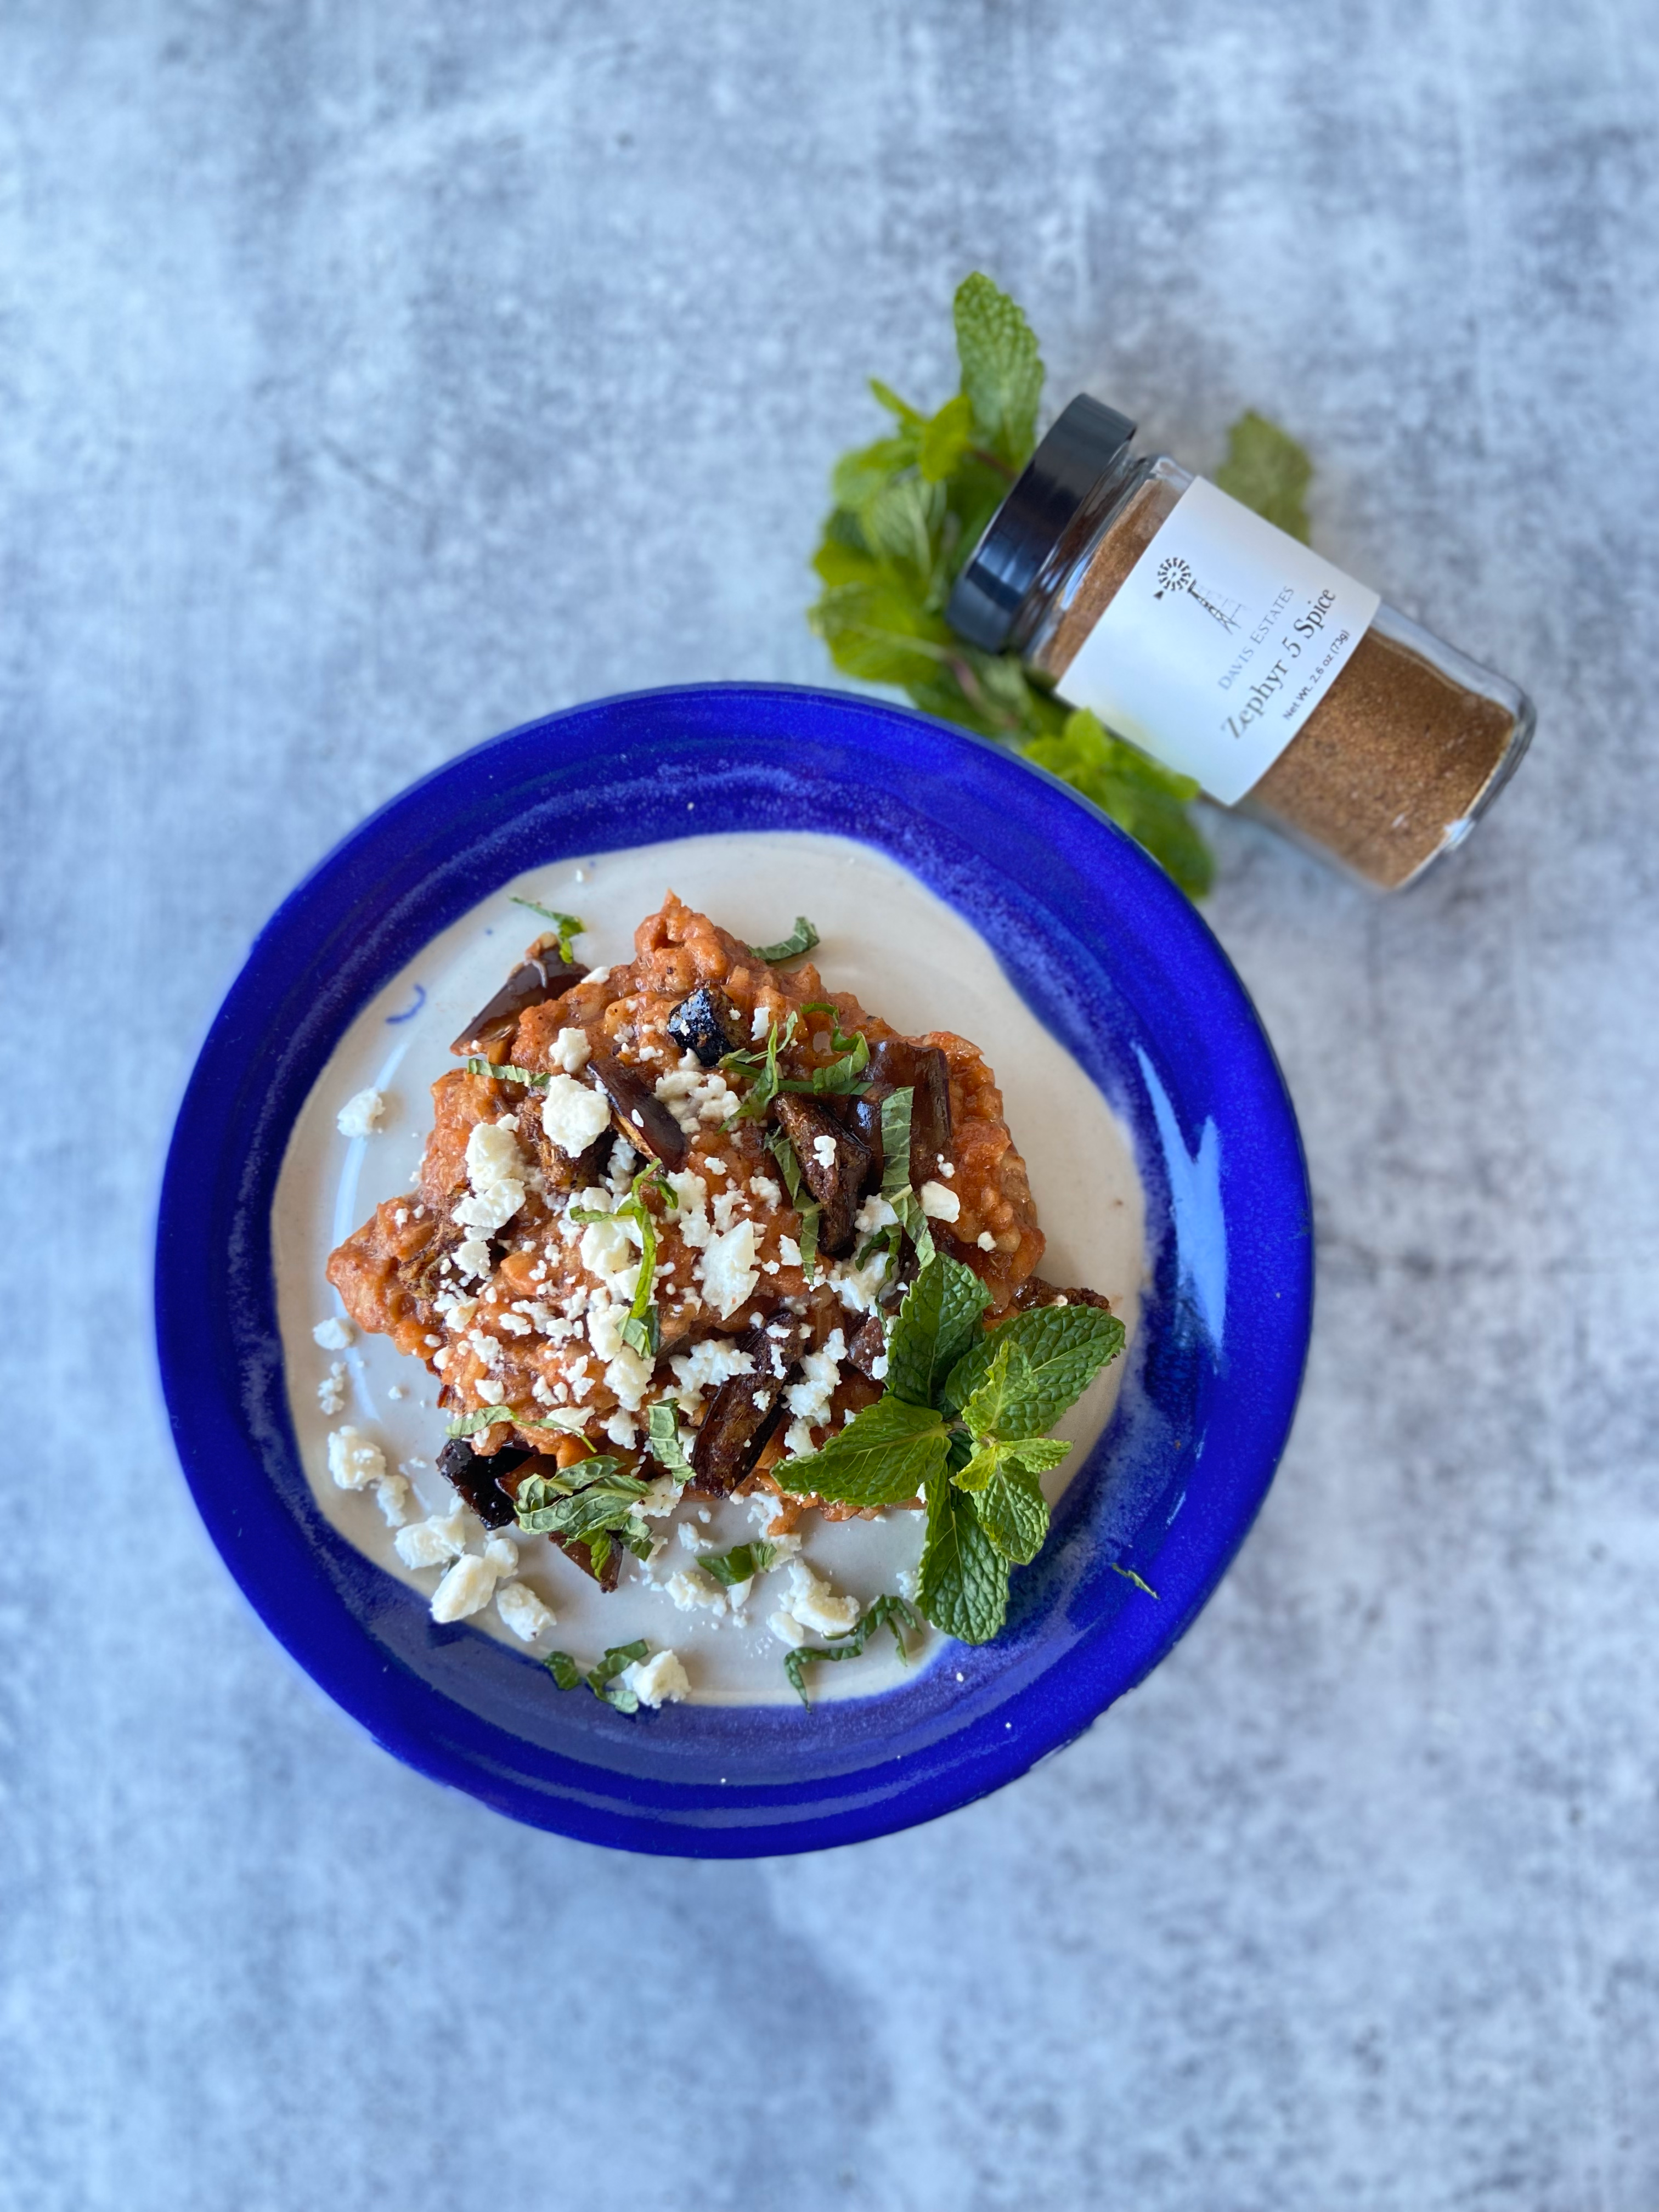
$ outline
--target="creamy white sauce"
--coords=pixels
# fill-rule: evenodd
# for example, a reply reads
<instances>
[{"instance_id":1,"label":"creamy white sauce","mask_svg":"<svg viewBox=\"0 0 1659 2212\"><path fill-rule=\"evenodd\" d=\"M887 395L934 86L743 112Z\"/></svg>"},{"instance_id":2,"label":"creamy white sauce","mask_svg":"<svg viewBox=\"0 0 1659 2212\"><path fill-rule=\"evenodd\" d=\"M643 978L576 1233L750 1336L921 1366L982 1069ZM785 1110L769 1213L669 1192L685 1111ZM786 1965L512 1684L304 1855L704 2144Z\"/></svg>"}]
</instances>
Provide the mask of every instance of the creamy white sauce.
<instances>
[{"instance_id":1,"label":"creamy white sauce","mask_svg":"<svg viewBox=\"0 0 1659 2212\"><path fill-rule=\"evenodd\" d=\"M1089 1078L1027 1009L970 925L885 854L838 836L744 833L690 838L526 872L428 945L356 1018L339 1043L292 1130L272 1213L278 1304L294 1426L313 1494L328 1521L380 1566L429 1596L439 1571L404 1568L372 1493L342 1492L327 1473L327 1435L343 1421L363 1430L414 1485L413 1517L449 1510L453 1497L434 1467L446 1435L434 1378L381 1338L358 1335L344 1351L316 1345L314 1326L344 1310L323 1273L329 1253L383 1200L411 1188L432 1120L427 1086L453 1065L447 1042L499 987L541 923L510 900L514 892L586 921L578 955L594 966L625 964L636 922L659 908L667 888L749 942L772 941L808 911L823 938L813 957L825 980L906 1034L951 1030L980 1045L997 1074L1014 1141L1026 1160L1048 1248L1040 1272L1052 1282L1085 1284L1109 1295L1129 1335L1126 1351L1056 1431L1077 1447L1044 1485L1055 1499L1104 1426L1134 1351L1146 1267L1144 1196L1127 1131ZM742 1614L682 1612L630 1558L617 1590L606 1595L541 1537L519 1538L522 1578L556 1612L558 1626L528 1650L566 1649L584 1664L637 1637L680 1653L698 1702L776 1702L793 1698L782 1672L786 1648L766 1626L789 1589L787 1568L756 1578ZM867 1602L917 1564L922 1516L899 1510L878 1522L802 1520L803 1555L822 1577ZM687 1522L710 1551L724 1551L757 1533L747 1504L689 1500L653 1530L670 1539L655 1575L691 1564L677 1529ZM869 1694L905 1677L885 1632L859 1659L810 1671L814 1698ZM370 1087L386 1097L375 1134L349 1139L336 1127L341 1107ZM337 1361L346 1369L343 1410L325 1415L317 1391ZM467 1624L523 1652L491 1605ZM932 1632L911 1666L927 1665L943 1644Z\"/></svg>"}]
</instances>

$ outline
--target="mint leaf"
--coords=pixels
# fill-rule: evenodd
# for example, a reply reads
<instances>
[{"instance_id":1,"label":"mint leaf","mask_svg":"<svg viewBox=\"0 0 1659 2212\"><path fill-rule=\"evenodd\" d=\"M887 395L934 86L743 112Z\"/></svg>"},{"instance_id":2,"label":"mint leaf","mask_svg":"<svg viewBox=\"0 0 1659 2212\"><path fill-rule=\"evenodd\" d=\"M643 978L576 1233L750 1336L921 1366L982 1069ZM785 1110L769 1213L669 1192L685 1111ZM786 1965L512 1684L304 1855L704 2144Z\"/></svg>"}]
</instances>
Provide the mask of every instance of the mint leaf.
<instances>
[{"instance_id":1,"label":"mint leaf","mask_svg":"<svg viewBox=\"0 0 1659 2212\"><path fill-rule=\"evenodd\" d=\"M820 1647L801 1646L791 1651L784 1661L786 1675L804 1705L808 1704L804 1679L805 1667L822 1662L835 1662L860 1656L872 1636L884 1627L890 1628L902 1658L908 1658L905 1631L920 1629L921 1623L914 1608L901 1596L885 1593L874 1600L853 1630Z\"/></svg>"},{"instance_id":2,"label":"mint leaf","mask_svg":"<svg viewBox=\"0 0 1659 2212\"><path fill-rule=\"evenodd\" d=\"M1073 1448L1064 1440L1042 1437L1003 1440L992 1437L976 1439L969 1458L952 1479L963 1488L975 1493L985 1492L1000 1471L1009 1468L1038 1476L1061 1463Z\"/></svg>"},{"instance_id":3,"label":"mint leaf","mask_svg":"<svg viewBox=\"0 0 1659 2212\"><path fill-rule=\"evenodd\" d=\"M534 912L552 925L558 936L558 948L561 959L568 963L571 961L574 939L586 933L586 925L580 919L550 908L535 901L514 895L512 901Z\"/></svg>"},{"instance_id":4,"label":"mint leaf","mask_svg":"<svg viewBox=\"0 0 1659 2212\"><path fill-rule=\"evenodd\" d=\"M994 1463L988 1480L975 1499L980 1522L988 1537L1011 1564L1024 1564L1034 1559L1048 1535L1050 1515L1036 1467L1020 1464L1013 1455L1025 1447L1018 1445L991 1448ZM974 1470L971 1460L960 1480Z\"/></svg>"},{"instance_id":5,"label":"mint leaf","mask_svg":"<svg viewBox=\"0 0 1659 2212\"><path fill-rule=\"evenodd\" d=\"M640 1703L636 1693L617 1680L629 1665L646 1659L650 1645L643 1638L622 1646L610 1648L592 1668L584 1671L571 1656L560 1650L549 1653L544 1662L561 1690L572 1690L585 1683L595 1695L623 1713L636 1713Z\"/></svg>"},{"instance_id":6,"label":"mint leaf","mask_svg":"<svg viewBox=\"0 0 1659 2212\"><path fill-rule=\"evenodd\" d=\"M1158 1600L1159 1594L1148 1584L1135 1571L1123 1566L1116 1562L1108 1561L1112 1571L1130 1582L1146 1595L1155 1601Z\"/></svg>"},{"instance_id":7,"label":"mint leaf","mask_svg":"<svg viewBox=\"0 0 1659 2212\"><path fill-rule=\"evenodd\" d=\"M988 1642L1000 1631L1006 1615L1008 1565L980 1524L975 1499L942 1476L929 1484L927 1534L919 1571L918 1601L923 1613L943 1632L970 1644Z\"/></svg>"},{"instance_id":8,"label":"mint leaf","mask_svg":"<svg viewBox=\"0 0 1659 2212\"><path fill-rule=\"evenodd\" d=\"M572 1690L580 1686L585 1678L581 1668L570 1655L560 1650L548 1652L543 1663L553 1675L558 1687L562 1690Z\"/></svg>"},{"instance_id":9,"label":"mint leaf","mask_svg":"<svg viewBox=\"0 0 1659 2212\"><path fill-rule=\"evenodd\" d=\"M681 1484L691 1479L694 1470L680 1441L677 1408L672 1401L659 1400L652 1403L647 1411L647 1450L666 1471Z\"/></svg>"},{"instance_id":10,"label":"mint leaf","mask_svg":"<svg viewBox=\"0 0 1659 2212\"><path fill-rule=\"evenodd\" d=\"M930 1475L943 1467L950 1437L939 1413L887 1394L835 1433L815 1455L779 1463L772 1471L781 1486L798 1494L816 1494L828 1499L868 1506L902 1503L921 1495Z\"/></svg>"},{"instance_id":11,"label":"mint leaf","mask_svg":"<svg viewBox=\"0 0 1659 2212\"><path fill-rule=\"evenodd\" d=\"M815 927L806 916L801 915L797 917L794 931L786 939L770 945L748 947L752 956L769 964L775 964L792 959L814 949L821 941Z\"/></svg>"},{"instance_id":12,"label":"mint leaf","mask_svg":"<svg viewBox=\"0 0 1659 2212\"><path fill-rule=\"evenodd\" d=\"M917 460L922 479L932 484L948 479L959 465L972 441L974 427L974 405L965 391L947 402L921 430Z\"/></svg>"},{"instance_id":13,"label":"mint leaf","mask_svg":"<svg viewBox=\"0 0 1659 2212\"><path fill-rule=\"evenodd\" d=\"M464 1064L466 1073L511 1082L535 1089L546 1088L551 1079L548 1074L527 1070L508 1062L495 1063L482 1056L474 1055L466 1057Z\"/></svg>"},{"instance_id":14,"label":"mint leaf","mask_svg":"<svg viewBox=\"0 0 1659 2212\"><path fill-rule=\"evenodd\" d=\"M954 638L940 615L930 611L914 592L894 579L871 583L851 582L828 586L808 615L812 627L824 641L837 669L865 681L903 685L931 677L937 664L950 659Z\"/></svg>"},{"instance_id":15,"label":"mint leaf","mask_svg":"<svg viewBox=\"0 0 1659 2212\"><path fill-rule=\"evenodd\" d=\"M990 1293L969 1267L938 1252L911 1283L888 1336L887 1389L894 1395L918 1407L931 1406L943 1381L978 1338L982 1314L990 1303Z\"/></svg>"},{"instance_id":16,"label":"mint leaf","mask_svg":"<svg viewBox=\"0 0 1659 2212\"><path fill-rule=\"evenodd\" d=\"M880 1125L884 1160L881 1195L890 1200L910 1187L911 1138L914 1103L914 1086L907 1086L892 1091L880 1103Z\"/></svg>"},{"instance_id":17,"label":"mint leaf","mask_svg":"<svg viewBox=\"0 0 1659 2212\"><path fill-rule=\"evenodd\" d=\"M985 275L976 272L964 279L955 296L954 318L963 392L970 402L975 428L981 443L1011 469L1019 469L1030 457L1036 441L1036 416L1045 374L1035 337L1021 309Z\"/></svg>"},{"instance_id":18,"label":"mint leaf","mask_svg":"<svg viewBox=\"0 0 1659 2212\"><path fill-rule=\"evenodd\" d=\"M1305 500L1314 466L1304 448L1279 426L1252 409L1230 428L1228 460L1216 471L1215 481L1220 489L1291 536L1307 544L1310 532Z\"/></svg>"},{"instance_id":19,"label":"mint leaf","mask_svg":"<svg viewBox=\"0 0 1659 2212\"><path fill-rule=\"evenodd\" d=\"M748 1581L757 1573L770 1569L777 1556L776 1547L760 1539L736 1546L724 1555L700 1555L696 1564L724 1588L732 1589Z\"/></svg>"},{"instance_id":20,"label":"mint leaf","mask_svg":"<svg viewBox=\"0 0 1659 2212\"><path fill-rule=\"evenodd\" d=\"M1097 1307L1080 1304L1041 1308L1018 1314L989 1333L958 1362L947 1379L939 1403L947 1414L960 1414L990 1377L994 1363L1005 1353L1007 1360L994 1428L1002 1438L1040 1437L1047 1432L1123 1346L1122 1322Z\"/></svg>"}]
</instances>

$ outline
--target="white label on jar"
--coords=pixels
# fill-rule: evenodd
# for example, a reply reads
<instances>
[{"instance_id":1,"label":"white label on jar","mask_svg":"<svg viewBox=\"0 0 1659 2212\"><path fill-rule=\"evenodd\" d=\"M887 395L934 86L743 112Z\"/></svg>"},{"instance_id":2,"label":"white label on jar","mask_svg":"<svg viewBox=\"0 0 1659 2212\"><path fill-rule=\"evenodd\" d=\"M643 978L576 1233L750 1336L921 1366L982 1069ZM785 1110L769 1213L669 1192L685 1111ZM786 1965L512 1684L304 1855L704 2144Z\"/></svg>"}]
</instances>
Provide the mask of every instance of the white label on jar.
<instances>
[{"instance_id":1,"label":"white label on jar","mask_svg":"<svg viewBox=\"0 0 1659 2212\"><path fill-rule=\"evenodd\" d=\"M1176 771L1192 776L1212 799L1231 805L1253 788L1329 691L1379 608L1379 596L1201 477L1182 494L1060 678L1059 688L1073 705L1091 708L1111 728Z\"/></svg>"}]
</instances>

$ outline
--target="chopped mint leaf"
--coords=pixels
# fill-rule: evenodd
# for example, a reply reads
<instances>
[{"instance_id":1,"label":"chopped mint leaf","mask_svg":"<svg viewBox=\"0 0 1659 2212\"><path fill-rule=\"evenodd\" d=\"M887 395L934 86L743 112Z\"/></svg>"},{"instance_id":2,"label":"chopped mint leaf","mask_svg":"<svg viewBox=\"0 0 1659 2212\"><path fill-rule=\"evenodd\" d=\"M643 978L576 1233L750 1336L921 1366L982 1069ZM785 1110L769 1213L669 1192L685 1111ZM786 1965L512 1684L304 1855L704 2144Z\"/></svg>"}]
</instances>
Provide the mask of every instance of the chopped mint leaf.
<instances>
[{"instance_id":1,"label":"chopped mint leaf","mask_svg":"<svg viewBox=\"0 0 1659 2212\"><path fill-rule=\"evenodd\" d=\"M1253 410L1247 412L1230 428L1228 458L1213 479L1220 489L1291 536L1307 544L1311 534L1304 501L1313 472L1312 463L1304 448L1278 425Z\"/></svg>"},{"instance_id":2,"label":"chopped mint leaf","mask_svg":"<svg viewBox=\"0 0 1659 2212\"><path fill-rule=\"evenodd\" d=\"M868 1506L902 1503L921 1495L930 1474L943 1467L950 1437L939 1413L886 1395L832 1434L816 1454L780 1462L773 1471L781 1486L799 1494L816 1494L828 1499Z\"/></svg>"},{"instance_id":3,"label":"chopped mint leaf","mask_svg":"<svg viewBox=\"0 0 1659 2212\"><path fill-rule=\"evenodd\" d=\"M763 1540L756 1540L737 1546L723 1555L699 1555L697 1565L725 1589L737 1587L771 1567L777 1556L776 1547Z\"/></svg>"},{"instance_id":4,"label":"chopped mint leaf","mask_svg":"<svg viewBox=\"0 0 1659 2212\"><path fill-rule=\"evenodd\" d=\"M794 931L787 938L773 945L748 948L753 956L769 965L781 963L799 957L814 949L821 940L814 926L807 917L801 915L797 917Z\"/></svg>"},{"instance_id":5,"label":"chopped mint leaf","mask_svg":"<svg viewBox=\"0 0 1659 2212\"><path fill-rule=\"evenodd\" d=\"M513 902L535 912L551 925L557 933L559 940L558 949L561 959L568 963L571 962L574 938L586 933L586 925L581 920L550 908L537 902L514 895Z\"/></svg>"},{"instance_id":6,"label":"chopped mint leaf","mask_svg":"<svg viewBox=\"0 0 1659 2212\"><path fill-rule=\"evenodd\" d=\"M990 1303L990 1293L970 1268L946 1255L936 1253L911 1283L888 1336L887 1389L896 1396L918 1407L932 1405L946 1376L979 1338L982 1314Z\"/></svg>"},{"instance_id":7,"label":"chopped mint leaf","mask_svg":"<svg viewBox=\"0 0 1659 2212\"><path fill-rule=\"evenodd\" d=\"M619 1472L621 1462L613 1456L595 1455L550 1476L532 1476L520 1484L514 1503L518 1528L528 1534L550 1534L567 1541L592 1542L600 1536L618 1538L641 1556L650 1548L650 1540L630 1510L635 1500L644 1495L648 1485L639 1477ZM596 1570L605 1563L595 1550Z\"/></svg>"},{"instance_id":8,"label":"chopped mint leaf","mask_svg":"<svg viewBox=\"0 0 1659 2212\"><path fill-rule=\"evenodd\" d=\"M649 1653L648 1641L641 1638L623 1646L609 1648L596 1666L585 1671L571 1656L560 1650L549 1653L544 1662L561 1690L572 1690L585 1683L596 1696L625 1714L638 1711L638 1696L618 1680L629 1666L644 1660Z\"/></svg>"},{"instance_id":9,"label":"chopped mint leaf","mask_svg":"<svg viewBox=\"0 0 1659 2212\"><path fill-rule=\"evenodd\" d=\"M1158 1599L1159 1594L1143 1580L1141 1577L1132 1569L1125 1567L1116 1562L1108 1562L1113 1571L1130 1582L1146 1595L1155 1601Z\"/></svg>"},{"instance_id":10,"label":"chopped mint leaf","mask_svg":"<svg viewBox=\"0 0 1659 2212\"><path fill-rule=\"evenodd\" d=\"M777 1091L820 1096L840 1096L860 1092L866 1087L860 1079L869 1062L870 1054L866 1038L860 1033L851 1042L852 1049L830 1063L813 1070L809 1078L781 1079L776 1085Z\"/></svg>"},{"instance_id":11,"label":"chopped mint leaf","mask_svg":"<svg viewBox=\"0 0 1659 2212\"><path fill-rule=\"evenodd\" d=\"M987 1643L1000 1631L1006 1615L1008 1564L980 1523L975 1499L940 1474L927 1487L927 1533L919 1572L918 1601L923 1612L942 1632L970 1644Z\"/></svg>"},{"instance_id":12,"label":"chopped mint leaf","mask_svg":"<svg viewBox=\"0 0 1659 2212\"><path fill-rule=\"evenodd\" d=\"M965 278L955 294L954 316L963 391L970 403L974 428L980 443L1012 471L1024 466L1036 445L1036 416L1045 374L1035 337L1021 309L985 275L976 272Z\"/></svg>"},{"instance_id":13,"label":"chopped mint leaf","mask_svg":"<svg viewBox=\"0 0 1659 2212\"><path fill-rule=\"evenodd\" d=\"M804 1276L810 1282L815 1279L817 1272L818 1238L822 1209L818 1202L808 1200L799 1206L800 1228L798 1240Z\"/></svg>"},{"instance_id":14,"label":"chopped mint leaf","mask_svg":"<svg viewBox=\"0 0 1659 2212\"><path fill-rule=\"evenodd\" d=\"M660 1345L659 1314L653 1297L658 1249L656 1220L641 1194L645 1188L655 1189L672 1210L676 1203L657 1163L653 1162L634 1177L628 1198L618 1202L611 1212L595 1208L568 1207L567 1218L585 1225L618 1218L632 1220L640 1231L641 1254L629 1315L620 1330L624 1342L641 1357L655 1361Z\"/></svg>"},{"instance_id":15,"label":"chopped mint leaf","mask_svg":"<svg viewBox=\"0 0 1659 2212\"><path fill-rule=\"evenodd\" d=\"M805 1667L822 1662L836 1662L860 1656L872 1636L885 1626L891 1630L902 1659L908 1656L905 1632L919 1631L922 1623L915 1610L901 1595L884 1594L874 1599L854 1629L819 1647L802 1646L790 1652L784 1662L786 1675L804 1705L809 1704L805 1686Z\"/></svg>"},{"instance_id":16,"label":"chopped mint leaf","mask_svg":"<svg viewBox=\"0 0 1659 2212\"><path fill-rule=\"evenodd\" d=\"M913 1085L893 1090L880 1103L880 1124L884 1163L881 1194L890 1200L910 1187L910 1164L914 1096Z\"/></svg>"},{"instance_id":17,"label":"chopped mint leaf","mask_svg":"<svg viewBox=\"0 0 1659 2212\"><path fill-rule=\"evenodd\" d=\"M681 1484L690 1480L694 1470L680 1441L677 1408L672 1401L659 1400L652 1403L647 1411L647 1448L653 1457Z\"/></svg>"},{"instance_id":18,"label":"chopped mint leaf","mask_svg":"<svg viewBox=\"0 0 1659 2212\"><path fill-rule=\"evenodd\" d=\"M994 1422L984 1414L985 1428L1006 1439L1043 1436L1121 1348L1125 1336L1121 1322L1095 1306L1079 1304L1039 1308L1023 1312L993 1330L960 1359L947 1379L939 1403L947 1414L966 1417L969 1402L989 1381L994 1363L1006 1358Z\"/></svg>"},{"instance_id":19,"label":"chopped mint leaf","mask_svg":"<svg viewBox=\"0 0 1659 2212\"><path fill-rule=\"evenodd\" d=\"M782 1084L778 1059L781 1050L793 1042L799 1025L799 1015L793 1009L783 1024L774 1024L769 1028L764 1051L744 1049L724 1054L718 1064L722 1071L747 1074L754 1079L741 1104L723 1126L728 1128L739 1121L763 1118Z\"/></svg>"},{"instance_id":20,"label":"chopped mint leaf","mask_svg":"<svg viewBox=\"0 0 1659 2212\"><path fill-rule=\"evenodd\" d=\"M456 1418L447 1425L447 1435L452 1439L469 1437L497 1424L518 1425L518 1417L509 1407L500 1406L477 1410Z\"/></svg>"},{"instance_id":21,"label":"chopped mint leaf","mask_svg":"<svg viewBox=\"0 0 1659 2212\"><path fill-rule=\"evenodd\" d=\"M464 1065L467 1073L514 1083L532 1088L547 1088L551 1079L548 1074L527 1070L508 1062L493 1062L482 1056L473 1055L466 1057Z\"/></svg>"},{"instance_id":22,"label":"chopped mint leaf","mask_svg":"<svg viewBox=\"0 0 1659 2212\"><path fill-rule=\"evenodd\" d=\"M920 1199L915 1191L906 1188L889 1198L900 1225L913 1243L920 1262L924 1266L936 1256L936 1249L927 1217Z\"/></svg>"}]
</instances>

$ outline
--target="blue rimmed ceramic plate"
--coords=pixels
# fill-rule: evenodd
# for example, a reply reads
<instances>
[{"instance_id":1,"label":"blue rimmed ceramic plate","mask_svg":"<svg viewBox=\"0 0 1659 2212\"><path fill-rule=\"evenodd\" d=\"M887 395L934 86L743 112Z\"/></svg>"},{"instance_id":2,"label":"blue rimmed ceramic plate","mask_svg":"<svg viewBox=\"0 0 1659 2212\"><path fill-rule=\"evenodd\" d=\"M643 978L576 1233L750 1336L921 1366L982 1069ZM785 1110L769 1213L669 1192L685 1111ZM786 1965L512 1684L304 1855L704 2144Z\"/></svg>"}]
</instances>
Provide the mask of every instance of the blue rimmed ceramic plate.
<instances>
[{"instance_id":1,"label":"blue rimmed ceramic plate","mask_svg":"<svg viewBox=\"0 0 1659 2212\"><path fill-rule=\"evenodd\" d=\"M182 1104L162 1188L156 1260L159 1358L178 1449L201 1513L238 1582L274 1633L324 1688L401 1759L523 1820L603 1844L684 1856L737 1856L817 1848L887 1832L972 1802L1075 1736L1168 1651L1212 1591L1258 1509L1287 1437L1307 1347L1312 1288L1310 1203L1297 1128L1273 1055L1239 981L1194 909L1128 839L1060 787L958 732L860 698L781 688L708 686L605 701L522 728L476 750L394 799L326 859L263 932L211 1029ZM886 1693L799 1706L684 1705L629 1718L587 1697L554 1694L535 1661L465 1627L437 1628L421 1595L372 1565L320 1512L295 1444L277 1316L271 1210L290 1135L336 1046L366 1006L433 940L525 869L690 836L807 830L876 848L971 924L1023 1003L1097 1085L1128 1129L1146 1192L1148 1263L1132 1384L1065 1497L1044 1553L1016 1577L1006 1634ZM1159 1595L1150 1601L1115 1567L1129 1565Z\"/></svg>"}]
</instances>

